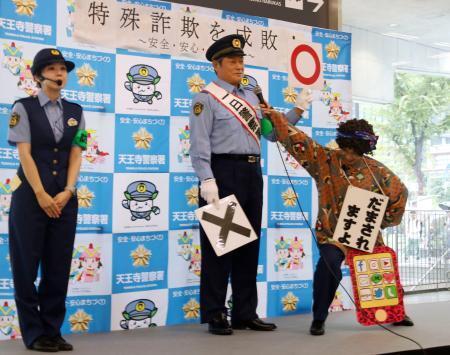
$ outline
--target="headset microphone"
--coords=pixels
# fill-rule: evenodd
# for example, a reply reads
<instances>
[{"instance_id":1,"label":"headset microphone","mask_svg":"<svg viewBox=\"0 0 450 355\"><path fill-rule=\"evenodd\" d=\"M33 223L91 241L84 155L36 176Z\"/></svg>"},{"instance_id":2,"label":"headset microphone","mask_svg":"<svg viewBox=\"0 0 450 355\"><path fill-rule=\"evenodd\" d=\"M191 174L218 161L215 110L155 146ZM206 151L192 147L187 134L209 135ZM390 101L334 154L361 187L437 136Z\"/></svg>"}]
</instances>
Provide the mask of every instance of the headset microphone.
<instances>
[{"instance_id":1,"label":"headset microphone","mask_svg":"<svg viewBox=\"0 0 450 355\"><path fill-rule=\"evenodd\" d=\"M63 82L62 80L58 79L56 80L44 77L45 76L40 76L40 79L43 80L47 80L55 83L59 86L62 86Z\"/></svg>"}]
</instances>

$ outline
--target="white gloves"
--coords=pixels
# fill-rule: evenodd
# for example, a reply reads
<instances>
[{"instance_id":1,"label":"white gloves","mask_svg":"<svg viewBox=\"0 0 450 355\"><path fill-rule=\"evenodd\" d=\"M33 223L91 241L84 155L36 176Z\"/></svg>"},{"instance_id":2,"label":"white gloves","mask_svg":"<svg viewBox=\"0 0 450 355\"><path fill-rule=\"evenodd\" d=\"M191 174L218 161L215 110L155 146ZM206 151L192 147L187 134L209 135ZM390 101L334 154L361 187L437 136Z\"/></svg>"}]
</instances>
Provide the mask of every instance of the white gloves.
<instances>
[{"instance_id":1,"label":"white gloves","mask_svg":"<svg viewBox=\"0 0 450 355\"><path fill-rule=\"evenodd\" d=\"M313 98L312 95L312 91L309 89L302 89L302 90L299 95L297 95L295 106L296 107L304 111L308 110L308 109Z\"/></svg>"},{"instance_id":2,"label":"white gloves","mask_svg":"<svg viewBox=\"0 0 450 355\"><path fill-rule=\"evenodd\" d=\"M202 181L200 187L200 194L203 199L209 204L213 203L217 209L219 205L219 197L218 188L215 179L208 179Z\"/></svg>"}]
</instances>

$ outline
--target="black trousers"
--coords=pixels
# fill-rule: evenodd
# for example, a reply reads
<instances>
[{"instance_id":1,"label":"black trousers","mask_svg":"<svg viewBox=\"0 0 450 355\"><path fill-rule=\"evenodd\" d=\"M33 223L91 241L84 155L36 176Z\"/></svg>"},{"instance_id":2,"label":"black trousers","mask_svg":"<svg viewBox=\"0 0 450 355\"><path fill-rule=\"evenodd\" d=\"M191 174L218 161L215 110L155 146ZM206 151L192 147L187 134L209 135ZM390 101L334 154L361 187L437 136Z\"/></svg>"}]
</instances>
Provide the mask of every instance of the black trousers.
<instances>
[{"instance_id":1,"label":"black trousers","mask_svg":"<svg viewBox=\"0 0 450 355\"><path fill-rule=\"evenodd\" d=\"M78 204L76 197L72 197L63 210L61 216L57 219L49 218L39 205L33 191L27 182L23 181L17 190L13 192L11 204L9 223L9 242L11 262L15 293L15 300L19 318L19 323L24 343L29 347L35 339L42 335L51 336L59 335L66 311L65 302L76 228ZM60 190L55 186L46 192L52 196L56 195ZM38 288L35 284L39 266L41 279Z\"/></svg>"},{"instance_id":2,"label":"black trousers","mask_svg":"<svg viewBox=\"0 0 450 355\"><path fill-rule=\"evenodd\" d=\"M229 280L231 277L232 295L232 319L236 321L253 319L257 317L256 310L258 300L256 282L260 240L259 239L220 257L216 255L203 229L200 228L200 237L202 252L202 266L200 288L201 323L206 323L219 314L226 311L225 305L227 288ZM220 199L233 193L241 205L257 235L260 236L263 198L263 183L260 162L250 163L244 160L237 160L218 157L213 155L211 165L219 190ZM200 198L200 206L204 206L206 202Z\"/></svg>"},{"instance_id":3,"label":"black trousers","mask_svg":"<svg viewBox=\"0 0 450 355\"><path fill-rule=\"evenodd\" d=\"M342 278L341 265L345 257L344 253L337 247L331 244L322 244L320 247L320 257L314 274L313 285L313 319L318 320L325 321L328 315L328 311L340 282ZM329 271L332 270L333 274Z\"/></svg>"}]
</instances>

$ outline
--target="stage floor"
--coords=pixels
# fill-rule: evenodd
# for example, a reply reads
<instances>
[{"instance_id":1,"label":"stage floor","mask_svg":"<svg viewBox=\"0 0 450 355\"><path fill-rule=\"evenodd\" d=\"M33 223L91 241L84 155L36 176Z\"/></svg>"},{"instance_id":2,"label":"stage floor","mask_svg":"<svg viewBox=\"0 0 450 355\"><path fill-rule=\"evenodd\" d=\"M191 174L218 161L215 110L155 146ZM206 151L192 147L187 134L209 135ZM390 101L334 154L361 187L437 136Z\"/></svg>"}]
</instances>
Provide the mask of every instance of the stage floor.
<instances>
[{"instance_id":1,"label":"stage floor","mask_svg":"<svg viewBox=\"0 0 450 355\"><path fill-rule=\"evenodd\" d=\"M194 325L187 325L86 335L70 335L66 337L75 347L75 354L97 355L178 354L209 355L260 354L281 355L300 354L327 355L376 354L417 349L415 344L377 327L366 328L356 323L354 311L332 313L327 322L326 332L325 336L313 337L308 334L311 318L310 314L270 319L277 323L278 330L271 332L237 331L231 336L215 336L207 333L206 326ZM415 322L415 327L388 327L403 335L414 339L426 347L450 345L450 301L407 305L407 312ZM9 355L30 354L24 347L21 340L0 342L0 353Z\"/></svg>"}]
</instances>

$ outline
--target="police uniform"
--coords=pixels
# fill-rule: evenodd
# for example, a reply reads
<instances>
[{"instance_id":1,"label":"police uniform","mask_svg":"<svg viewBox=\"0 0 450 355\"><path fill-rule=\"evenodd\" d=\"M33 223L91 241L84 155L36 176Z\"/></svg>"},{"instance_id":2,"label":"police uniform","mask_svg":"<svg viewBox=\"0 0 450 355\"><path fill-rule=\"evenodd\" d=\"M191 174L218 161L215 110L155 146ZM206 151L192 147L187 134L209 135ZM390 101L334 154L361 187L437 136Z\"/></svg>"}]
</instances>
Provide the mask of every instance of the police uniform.
<instances>
[{"instance_id":1,"label":"police uniform","mask_svg":"<svg viewBox=\"0 0 450 355\"><path fill-rule=\"evenodd\" d=\"M260 147L258 143L233 114L208 92L202 91L193 99L190 117L190 138L191 142L190 153L192 164L200 181L215 178L221 198L234 194L245 212L257 235L260 236L263 198L263 182L260 163ZM230 275L233 295L232 323L256 319L257 297L256 281L259 249L259 239L225 255L217 257L202 227L200 233L202 253L202 265L200 290L201 310L201 323L210 322L217 316L226 312L225 303L228 282ZM206 57L210 61L229 55L244 55L243 49L245 42L243 36L231 35L218 40L208 49ZM244 85L235 86L218 78L213 82L221 88L244 100L253 106L259 106L259 100L252 90L246 90ZM286 115L290 122L294 124L301 118L292 110ZM204 206L207 202L200 197L199 206ZM243 79L243 84L250 84L250 80ZM258 119L261 119L261 113L257 111ZM275 140L272 135L268 139Z\"/></svg>"},{"instance_id":2,"label":"police uniform","mask_svg":"<svg viewBox=\"0 0 450 355\"><path fill-rule=\"evenodd\" d=\"M78 203L77 198L73 196L62 211L60 217L55 219L49 217L39 205L32 188L25 176L22 166L18 167L17 176L21 182L12 195L9 223L9 245L15 292L15 298L23 340L26 346L30 347L36 339L42 336L55 337L60 336L60 329L65 316L65 301L69 277L76 227ZM35 163L45 191L52 197L65 189L70 152L75 136L85 125L81 106L60 98L55 102L50 101L42 89L37 96L24 98L15 102L12 110L8 140L11 145L24 142L31 144L31 155ZM74 64L65 60L59 51L54 49L43 49L35 56L32 69L34 75L39 74L41 69L50 64L64 62L68 71L73 70ZM41 280L37 290L34 284L39 266L41 270Z\"/></svg>"}]
</instances>

